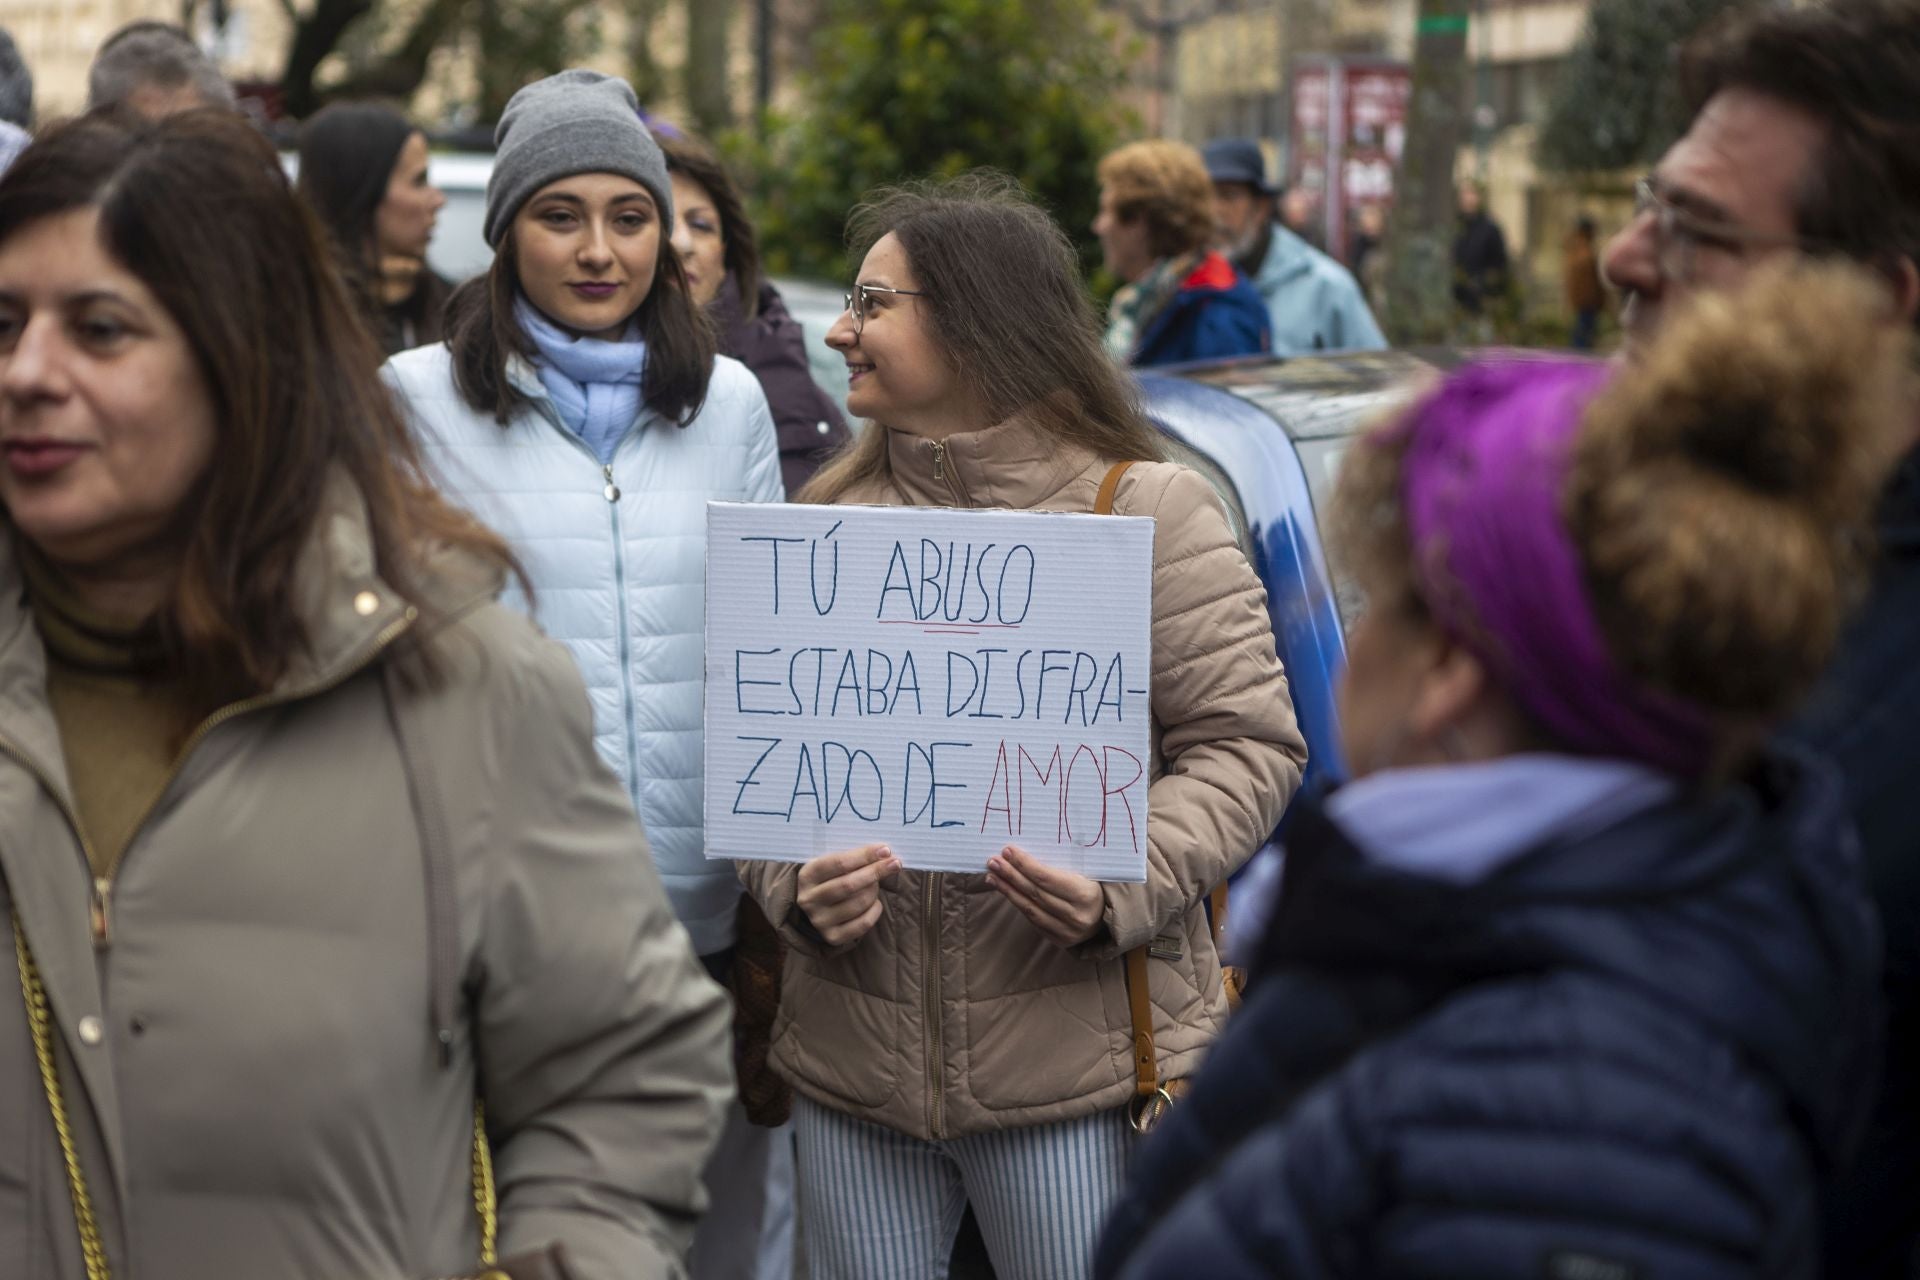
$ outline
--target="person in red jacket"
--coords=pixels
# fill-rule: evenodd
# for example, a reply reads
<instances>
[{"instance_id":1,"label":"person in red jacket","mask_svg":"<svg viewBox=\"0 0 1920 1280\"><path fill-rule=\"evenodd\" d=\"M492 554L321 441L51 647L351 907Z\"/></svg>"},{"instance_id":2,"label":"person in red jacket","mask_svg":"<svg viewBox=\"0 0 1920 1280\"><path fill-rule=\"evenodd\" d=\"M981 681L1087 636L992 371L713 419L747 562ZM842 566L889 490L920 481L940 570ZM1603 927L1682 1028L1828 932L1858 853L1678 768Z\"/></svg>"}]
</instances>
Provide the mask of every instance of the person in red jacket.
<instances>
[{"instance_id":1,"label":"person in red jacket","mask_svg":"<svg viewBox=\"0 0 1920 1280\"><path fill-rule=\"evenodd\" d=\"M1269 313L1264 298L1232 262L1209 247L1215 232L1213 187L1200 152L1184 143L1151 139L1123 147L1101 160L1099 213L1091 228L1101 242L1106 268L1125 282L1113 299L1106 339L1108 353L1125 363L1142 367L1265 353L1272 350Z\"/></svg>"}]
</instances>

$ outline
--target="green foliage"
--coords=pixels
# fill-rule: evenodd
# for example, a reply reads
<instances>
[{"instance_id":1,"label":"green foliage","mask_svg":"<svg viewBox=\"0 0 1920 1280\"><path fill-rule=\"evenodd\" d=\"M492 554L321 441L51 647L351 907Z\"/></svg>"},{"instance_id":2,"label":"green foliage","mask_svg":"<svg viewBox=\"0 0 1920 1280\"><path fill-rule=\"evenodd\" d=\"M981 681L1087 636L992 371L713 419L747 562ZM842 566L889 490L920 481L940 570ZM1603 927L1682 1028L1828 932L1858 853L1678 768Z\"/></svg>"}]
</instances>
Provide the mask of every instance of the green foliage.
<instances>
[{"instance_id":1,"label":"green foliage","mask_svg":"<svg viewBox=\"0 0 1920 1280\"><path fill-rule=\"evenodd\" d=\"M580 5L571 0L474 0L473 24L479 49L477 118L496 121L514 92L526 84L576 65L601 44L601 14L598 6Z\"/></svg>"},{"instance_id":2,"label":"green foliage","mask_svg":"<svg viewBox=\"0 0 1920 1280\"><path fill-rule=\"evenodd\" d=\"M1730 10L1751 7L1760 0L1595 0L1583 35L1560 74L1537 146L1537 157L1543 168L1561 172L1602 171L1647 164L1657 159L1686 126L1673 67L1678 46L1712 20Z\"/></svg>"},{"instance_id":3,"label":"green foliage","mask_svg":"<svg viewBox=\"0 0 1920 1280\"><path fill-rule=\"evenodd\" d=\"M841 280L848 272L843 228L850 209L874 187L911 179L952 177L975 167L991 166L1014 174L1073 235L1090 267L1097 259L1089 228L1097 207L1096 167L1124 123L1115 97L1125 74L1111 30L1087 0L825 0L806 89L810 109L802 116L765 120L764 141L737 134L726 141L755 205L753 210L769 271Z\"/></svg>"}]
</instances>

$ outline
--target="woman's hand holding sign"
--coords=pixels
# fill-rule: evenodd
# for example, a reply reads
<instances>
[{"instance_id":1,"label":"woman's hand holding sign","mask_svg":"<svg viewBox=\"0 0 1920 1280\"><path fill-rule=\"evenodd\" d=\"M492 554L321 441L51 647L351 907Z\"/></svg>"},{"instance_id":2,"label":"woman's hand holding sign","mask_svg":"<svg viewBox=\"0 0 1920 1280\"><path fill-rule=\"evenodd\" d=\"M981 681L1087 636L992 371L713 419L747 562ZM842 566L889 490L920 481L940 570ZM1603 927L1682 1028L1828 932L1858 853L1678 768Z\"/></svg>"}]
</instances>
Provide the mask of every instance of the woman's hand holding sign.
<instances>
[{"instance_id":1,"label":"woman's hand holding sign","mask_svg":"<svg viewBox=\"0 0 1920 1280\"><path fill-rule=\"evenodd\" d=\"M879 884L899 871L901 866L887 845L871 845L815 858L800 866L796 903L826 944L837 947L857 941L872 929L884 911L879 895Z\"/></svg>"},{"instance_id":2,"label":"woman's hand holding sign","mask_svg":"<svg viewBox=\"0 0 1920 1280\"><path fill-rule=\"evenodd\" d=\"M1045 936L1064 949L1086 941L1098 932L1104 916L1105 899L1101 884L1089 878L1047 866L1017 847L1010 845L988 863L988 883L1022 912Z\"/></svg>"}]
</instances>

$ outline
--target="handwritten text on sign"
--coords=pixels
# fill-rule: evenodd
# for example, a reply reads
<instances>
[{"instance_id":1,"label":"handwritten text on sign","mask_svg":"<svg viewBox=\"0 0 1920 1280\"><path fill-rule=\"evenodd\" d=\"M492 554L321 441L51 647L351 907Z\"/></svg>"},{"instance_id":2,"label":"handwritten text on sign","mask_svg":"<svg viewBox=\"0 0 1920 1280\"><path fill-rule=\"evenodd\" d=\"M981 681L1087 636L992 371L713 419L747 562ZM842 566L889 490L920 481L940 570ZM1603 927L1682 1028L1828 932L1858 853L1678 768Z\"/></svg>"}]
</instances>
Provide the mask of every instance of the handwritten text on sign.
<instances>
[{"instance_id":1,"label":"handwritten text on sign","mask_svg":"<svg viewBox=\"0 0 1920 1280\"><path fill-rule=\"evenodd\" d=\"M1105 881L1144 881L1147 821L1152 520L1143 518L997 511L709 503L706 653L706 838L709 857L801 861L835 850L884 841L912 869L977 872L1009 842L1051 864Z\"/></svg>"}]
</instances>

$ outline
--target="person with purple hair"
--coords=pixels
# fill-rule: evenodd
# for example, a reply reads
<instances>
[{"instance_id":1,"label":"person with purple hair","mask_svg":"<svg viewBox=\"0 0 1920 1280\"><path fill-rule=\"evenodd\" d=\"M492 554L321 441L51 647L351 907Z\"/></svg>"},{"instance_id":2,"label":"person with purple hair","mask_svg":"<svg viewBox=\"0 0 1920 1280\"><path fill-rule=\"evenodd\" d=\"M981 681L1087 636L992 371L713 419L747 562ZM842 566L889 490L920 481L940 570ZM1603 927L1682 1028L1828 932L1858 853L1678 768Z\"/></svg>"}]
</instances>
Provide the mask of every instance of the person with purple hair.
<instances>
[{"instance_id":1,"label":"person with purple hair","mask_svg":"<svg viewBox=\"0 0 1920 1280\"><path fill-rule=\"evenodd\" d=\"M1336 543L1367 594L1340 692L1342 742L1353 781L1294 807L1278 903L1256 949L1250 996L1184 1099L1147 1141L1097 1253L1096 1277L1640 1280L1819 1276L1822 1179L1849 1156L1874 1095L1879 941L1838 776L1829 764L1771 734L1821 673L1865 577L1872 499L1904 445L1905 340L1876 319L1874 285L1833 267L1763 271L1745 292L1703 299L1671 318L1661 346L1631 366L1516 357L1467 365L1353 447L1336 498Z\"/></svg>"}]
</instances>

